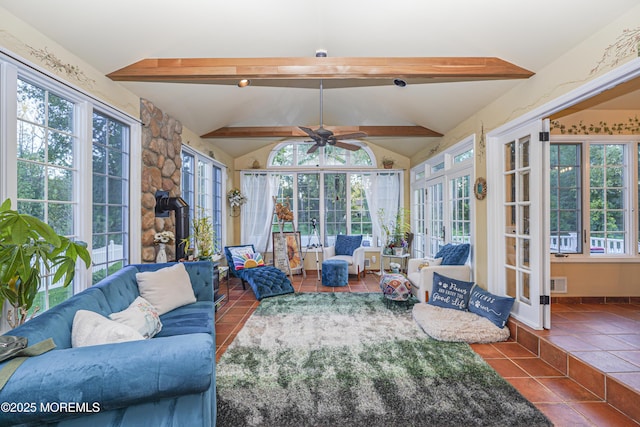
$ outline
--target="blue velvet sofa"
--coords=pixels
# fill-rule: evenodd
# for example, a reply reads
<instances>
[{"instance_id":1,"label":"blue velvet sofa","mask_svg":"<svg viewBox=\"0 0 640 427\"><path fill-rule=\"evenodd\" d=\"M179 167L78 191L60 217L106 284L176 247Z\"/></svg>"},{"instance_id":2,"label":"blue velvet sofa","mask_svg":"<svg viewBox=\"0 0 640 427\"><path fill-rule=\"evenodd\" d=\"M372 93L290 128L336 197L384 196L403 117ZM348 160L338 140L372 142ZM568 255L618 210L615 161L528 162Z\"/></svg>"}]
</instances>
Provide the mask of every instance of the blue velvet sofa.
<instances>
[{"instance_id":1,"label":"blue velvet sofa","mask_svg":"<svg viewBox=\"0 0 640 427\"><path fill-rule=\"evenodd\" d=\"M136 279L136 272L156 270L173 264L145 264L128 266L97 284L11 331L6 334L28 337L30 345L51 337L57 345L55 349L39 356L30 358L23 363L0 392L0 402L31 404L24 412L0 412L0 426L17 425L102 426L216 426L215 353L215 314L213 300L213 263L207 262L185 263L197 301L168 312L160 317L164 327L153 339L75 348L71 348L71 330L75 311L82 309L97 312L105 316L126 309L139 294ZM81 402L72 410L60 410L60 403Z\"/></svg>"}]
</instances>

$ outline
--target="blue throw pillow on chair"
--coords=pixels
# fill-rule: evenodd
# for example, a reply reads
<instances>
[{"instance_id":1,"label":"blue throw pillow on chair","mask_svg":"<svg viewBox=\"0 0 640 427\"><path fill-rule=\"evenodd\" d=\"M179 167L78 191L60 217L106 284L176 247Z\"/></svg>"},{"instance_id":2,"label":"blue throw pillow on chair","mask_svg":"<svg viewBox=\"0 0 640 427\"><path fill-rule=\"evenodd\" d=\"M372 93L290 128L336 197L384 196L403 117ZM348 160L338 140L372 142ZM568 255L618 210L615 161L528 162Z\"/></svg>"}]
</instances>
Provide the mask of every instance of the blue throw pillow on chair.
<instances>
[{"instance_id":1,"label":"blue throw pillow on chair","mask_svg":"<svg viewBox=\"0 0 640 427\"><path fill-rule=\"evenodd\" d=\"M439 250L435 256L435 258L442 258L442 262L441 265L464 265L469 255L470 250L470 246L468 243L455 245L450 243L444 246Z\"/></svg>"},{"instance_id":2,"label":"blue throw pillow on chair","mask_svg":"<svg viewBox=\"0 0 640 427\"><path fill-rule=\"evenodd\" d=\"M352 256L354 251L361 246L362 240L363 235L337 235L335 245L335 255L345 255Z\"/></svg>"}]
</instances>

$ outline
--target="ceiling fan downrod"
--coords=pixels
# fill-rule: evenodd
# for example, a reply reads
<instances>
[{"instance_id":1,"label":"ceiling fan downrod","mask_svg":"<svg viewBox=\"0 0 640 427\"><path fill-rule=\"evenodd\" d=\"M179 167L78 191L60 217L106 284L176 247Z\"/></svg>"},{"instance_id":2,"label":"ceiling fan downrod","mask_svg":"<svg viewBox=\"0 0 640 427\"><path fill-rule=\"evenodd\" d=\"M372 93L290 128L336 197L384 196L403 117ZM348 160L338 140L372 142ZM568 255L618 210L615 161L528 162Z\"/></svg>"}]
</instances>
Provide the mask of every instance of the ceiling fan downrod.
<instances>
[{"instance_id":1,"label":"ceiling fan downrod","mask_svg":"<svg viewBox=\"0 0 640 427\"><path fill-rule=\"evenodd\" d=\"M322 128L323 128L323 81L324 80L320 79L320 120L319 127Z\"/></svg>"}]
</instances>

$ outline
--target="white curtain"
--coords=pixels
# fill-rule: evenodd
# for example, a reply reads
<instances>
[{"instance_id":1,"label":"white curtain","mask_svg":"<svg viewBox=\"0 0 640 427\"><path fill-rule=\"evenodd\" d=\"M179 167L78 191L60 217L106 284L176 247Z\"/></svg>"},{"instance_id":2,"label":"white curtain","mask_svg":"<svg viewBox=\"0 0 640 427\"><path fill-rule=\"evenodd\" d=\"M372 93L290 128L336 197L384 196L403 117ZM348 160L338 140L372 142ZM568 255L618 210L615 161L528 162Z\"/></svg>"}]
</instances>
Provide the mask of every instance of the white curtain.
<instances>
[{"instance_id":1,"label":"white curtain","mask_svg":"<svg viewBox=\"0 0 640 427\"><path fill-rule=\"evenodd\" d=\"M382 220L385 224L389 224L395 220L400 204L400 174L396 172L391 172L387 173L381 172L374 174L366 175L364 185L365 191L365 195L372 219L374 236L377 236L380 240L380 244L384 245L386 236L384 235L378 213L381 208L385 212Z\"/></svg>"},{"instance_id":2,"label":"white curtain","mask_svg":"<svg viewBox=\"0 0 640 427\"><path fill-rule=\"evenodd\" d=\"M278 195L279 185L278 175L263 173L246 173L242 175L241 185L243 194L247 197L247 203L242 206L241 215L241 244L253 244L256 251L262 252L267 250L270 243L271 235L271 228L273 217L273 196Z\"/></svg>"}]
</instances>

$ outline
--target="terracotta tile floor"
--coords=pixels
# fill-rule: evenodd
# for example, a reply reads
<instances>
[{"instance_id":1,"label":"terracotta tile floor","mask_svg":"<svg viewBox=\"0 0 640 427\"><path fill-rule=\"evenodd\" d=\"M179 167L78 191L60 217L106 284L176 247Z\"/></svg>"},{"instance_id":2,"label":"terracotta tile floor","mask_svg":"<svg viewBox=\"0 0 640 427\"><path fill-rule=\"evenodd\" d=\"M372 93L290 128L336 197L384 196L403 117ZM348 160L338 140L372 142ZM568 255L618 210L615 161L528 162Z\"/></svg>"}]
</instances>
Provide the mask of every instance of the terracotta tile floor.
<instances>
[{"instance_id":1,"label":"terracotta tile floor","mask_svg":"<svg viewBox=\"0 0 640 427\"><path fill-rule=\"evenodd\" d=\"M552 330L531 332L551 341L555 347L555 351L566 351L586 364L593 363L612 377L627 386L631 385L638 389L640 384L640 306L631 304L613 304L599 305L581 304L573 305L554 304L552 308ZM475 344L471 347L500 374L549 417L556 426L632 426L639 427L639 424L572 379L567 377L564 372L540 359L536 354L528 349L538 344L521 344L510 341L496 344ZM239 279L232 279L221 284L221 291L228 293L228 297L216 314L216 356L218 360L259 304L250 288L243 290ZM379 292L379 276L370 273L360 280L351 275L348 287L337 288L321 286L315 271L308 271L306 280L300 275L294 277L294 288L296 292ZM567 357L561 352L558 358ZM578 363L573 366L583 366Z\"/></svg>"}]
</instances>

